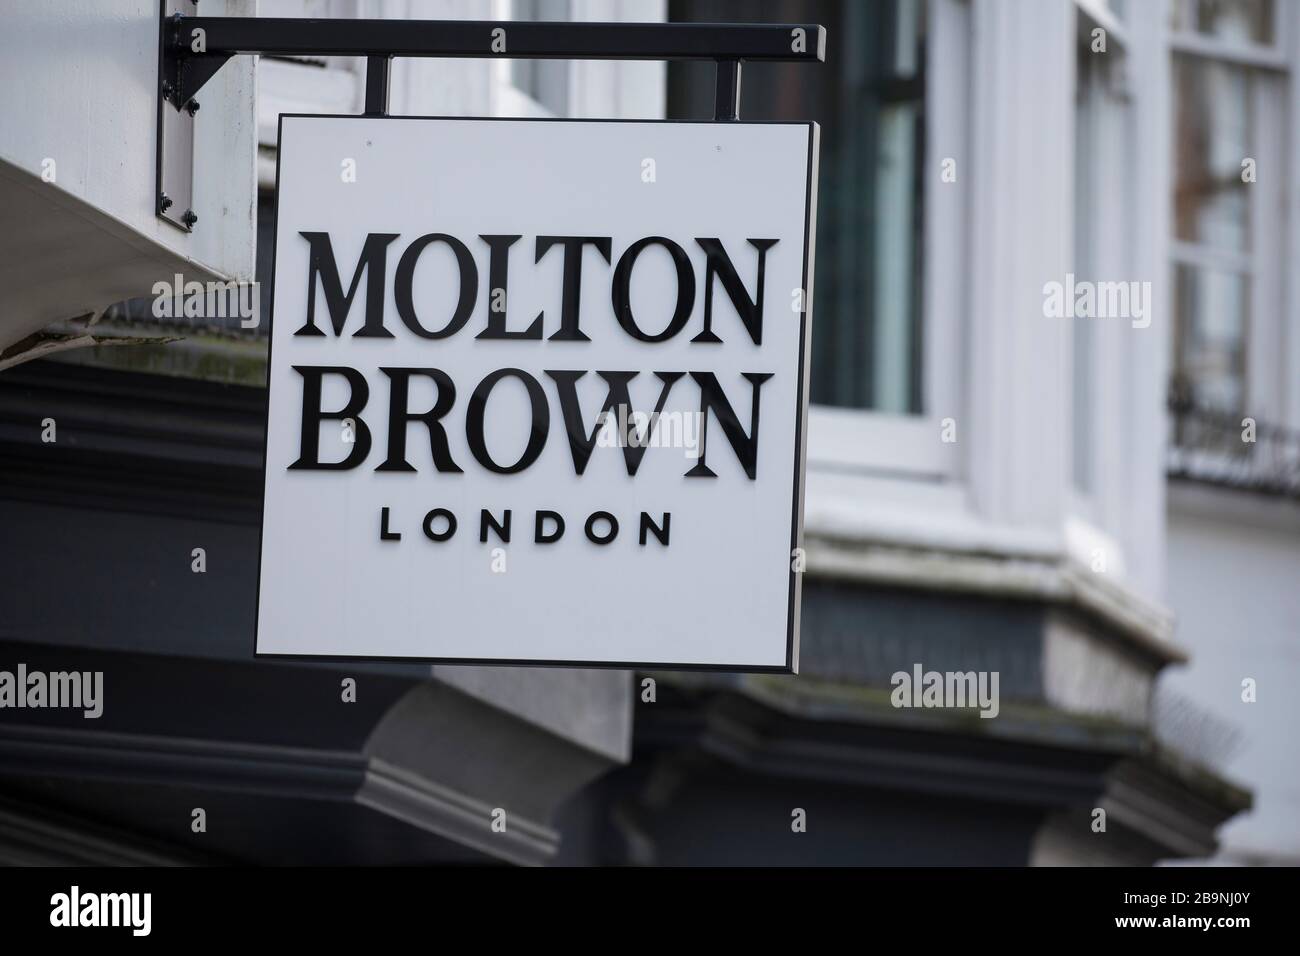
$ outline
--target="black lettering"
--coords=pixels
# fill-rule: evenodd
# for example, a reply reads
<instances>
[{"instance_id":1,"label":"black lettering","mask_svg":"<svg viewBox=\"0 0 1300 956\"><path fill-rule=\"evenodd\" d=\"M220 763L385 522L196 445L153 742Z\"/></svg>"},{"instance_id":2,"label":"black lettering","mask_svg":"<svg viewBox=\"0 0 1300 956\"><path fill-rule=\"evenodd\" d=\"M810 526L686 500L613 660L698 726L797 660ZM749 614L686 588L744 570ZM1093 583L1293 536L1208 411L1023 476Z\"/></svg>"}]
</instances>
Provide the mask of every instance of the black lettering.
<instances>
[{"instance_id":1,"label":"black lettering","mask_svg":"<svg viewBox=\"0 0 1300 956\"><path fill-rule=\"evenodd\" d=\"M550 248L558 244L564 249L561 318L560 329L548 338L552 341L591 341L579 328L583 246L592 245L600 252L607 264L611 261L611 237L563 236L539 236L536 241L535 262L539 262ZM542 321L544 313L539 313L538 322Z\"/></svg>"},{"instance_id":2,"label":"black lettering","mask_svg":"<svg viewBox=\"0 0 1300 956\"><path fill-rule=\"evenodd\" d=\"M482 509L480 523L480 542L487 543L489 527L493 530L503 543L509 543L511 533L510 529L512 513L510 509L503 510L503 523L499 523L488 509Z\"/></svg>"},{"instance_id":3,"label":"black lettering","mask_svg":"<svg viewBox=\"0 0 1300 956\"><path fill-rule=\"evenodd\" d=\"M343 292L338 268L328 233L299 232L310 244L306 322L294 335L319 336L325 335L315 324L316 281L319 276L335 337L340 337L364 272L367 277L365 320L362 328L354 333L354 337L392 338L392 334L383 327L384 294L387 247L399 234L368 233L347 293Z\"/></svg>"},{"instance_id":4,"label":"black lettering","mask_svg":"<svg viewBox=\"0 0 1300 956\"><path fill-rule=\"evenodd\" d=\"M380 541L400 541L402 536L400 532L391 532L389 529L389 516L390 508L385 506L381 510L381 518Z\"/></svg>"},{"instance_id":5,"label":"black lettering","mask_svg":"<svg viewBox=\"0 0 1300 956\"><path fill-rule=\"evenodd\" d=\"M426 515L423 522L423 529L426 536L432 541L439 542L448 540L455 534L457 527L457 521L454 514L445 509L438 508L429 511ZM445 519L447 528L441 532L436 532L433 528L433 522L440 518Z\"/></svg>"},{"instance_id":6,"label":"black lettering","mask_svg":"<svg viewBox=\"0 0 1300 956\"><path fill-rule=\"evenodd\" d=\"M685 326L693 309L695 294L695 278L689 258L679 245L663 237L652 236L641 239L627 249L616 266L611 291L612 304L618 323L630 335L643 342L660 342L672 338ZM637 324L630 307L630 282L632 269L640 253L652 244L663 246L672 257L677 273L677 300L674 314L663 332L653 335L643 332Z\"/></svg>"},{"instance_id":7,"label":"black lettering","mask_svg":"<svg viewBox=\"0 0 1300 956\"><path fill-rule=\"evenodd\" d=\"M547 510L536 511L535 522L535 542L548 544L559 540L563 535L565 528L565 522L559 513ZM544 529L544 523L548 519L556 525L553 533L547 533Z\"/></svg>"},{"instance_id":8,"label":"black lettering","mask_svg":"<svg viewBox=\"0 0 1300 956\"><path fill-rule=\"evenodd\" d=\"M303 379L303 391L299 459L289 466L289 470L349 470L362 463L370 452L372 434L360 416L368 400L368 385L363 375L357 370L342 366L291 366ZM339 462L320 462L319 457L320 424L324 420L352 419L355 424L355 439L347 457ZM344 375L350 386L350 397L344 408L336 412L321 411L322 389L322 377L327 374Z\"/></svg>"},{"instance_id":9,"label":"black lettering","mask_svg":"<svg viewBox=\"0 0 1300 956\"><path fill-rule=\"evenodd\" d=\"M453 406L455 399L455 386L445 372L431 368L401 368L381 367L380 371L390 378L390 399L388 429L388 457L374 470L381 472L413 472L418 470L406 460L407 426L412 421L424 422L428 430L431 454L435 466L439 472L461 473L462 469L454 462L450 454L448 439L440 420ZM414 414L408 411L409 381L412 375L422 375L433 379L437 388L437 395L433 408L424 413Z\"/></svg>"},{"instance_id":10,"label":"black lettering","mask_svg":"<svg viewBox=\"0 0 1300 956\"><path fill-rule=\"evenodd\" d=\"M648 513L641 511L640 521L639 544L645 546L647 542L647 534L652 532L661 545L668 547L671 513L662 513L662 525L656 526Z\"/></svg>"},{"instance_id":11,"label":"black lettering","mask_svg":"<svg viewBox=\"0 0 1300 956\"><path fill-rule=\"evenodd\" d=\"M706 446L708 417L710 410L716 416L724 434L749 478L755 480L758 436L760 391L762 383L771 378L772 373L741 373L752 384L752 400L750 433L746 434L715 376L707 372L690 372L691 376L699 386L701 391L699 451L699 459L696 465L686 473L686 477L717 477L706 465Z\"/></svg>"},{"instance_id":12,"label":"black lettering","mask_svg":"<svg viewBox=\"0 0 1300 956\"><path fill-rule=\"evenodd\" d=\"M590 515L585 524L585 533L589 540L598 545L604 545L610 543L618 534L619 526L616 517L609 512L599 511ZM596 535L594 529L595 523L602 520L609 524L608 535L601 537Z\"/></svg>"},{"instance_id":13,"label":"black lettering","mask_svg":"<svg viewBox=\"0 0 1300 956\"><path fill-rule=\"evenodd\" d=\"M583 475L602 427L601 419L604 415L612 413L616 415L620 406L628 409L627 415L631 416L631 400L627 383L639 373L628 371L600 371L596 373L608 383L609 388L596 424L588 434L576 392L576 382L587 372L571 370L545 370L545 374L555 382L573 459L576 474ZM647 443L633 443L626 440L628 436L620 436L628 475L635 476L646 450ZM655 421L663 409L672 386L685 373L679 372L654 372L663 383L651 422Z\"/></svg>"},{"instance_id":14,"label":"black lettering","mask_svg":"<svg viewBox=\"0 0 1300 956\"><path fill-rule=\"evenodd\" d=\"M758 251L758 257L755 298L751 299L732 262L718 238L696 238L696 242L706 253L703 331L692 339L693 343L701 342L718 343L722 341L712 331L712 306L715 274L719 279L755 345L761 345L765 276L765 252L777 243L777 239L747 239Z\"/></svg>"},{"instance_id":15,"label":"black lettering","mask_svg":"<svg viewBox=\"0 0 1300 956\"><path fill-rule=\"evenodd\" d=\"M489 374L477 386L469 402L466 421L467 439L473 456L484 467L498 474L512 474L523 470L535 461L545 446L549 429L549 408L545 394L539 382L525 371L515 368L503 368ZM487 399L498 381L507 376L518 378L526 386L532 410L529 440L522 455L513 465L502 466L493 461L486 447L484 422Z\"/></svg>"},{"instance_id":16,"label":"black lettering","mask_svg":"<svg viewBox=\"0 0 1300 956\"><path fill-rule=\"evenodd\" d=\"M481 239L488 243L490 251L489 266L489 302L487 327L475 337L487 340L542 340L542 318L541 313L525 331L508 331L507 326L508 294L507 290L509 249L522 236L516 235L480 235Z\"/></svg>"},{"instance_id":17,"label":"black lettering","mask_svg":"<svg viewBox=\"0 0 1300 956\"><path fill-rule=\"evenodd\" d=\"M472 255L464 243L450 235L435 233L422 236L411 243L400 259L395 276L395 302L399 316L408 329L425 339L443 339L460 330L468 321L475 307L478 291L478 271ZM459 273L459 288L456 308L449 322L441 330L431 332L423 327L416 314L413 301L413 283L415 267L424 249L433 242L446 243L455 255Z\"/></svg>"}]
</instances>

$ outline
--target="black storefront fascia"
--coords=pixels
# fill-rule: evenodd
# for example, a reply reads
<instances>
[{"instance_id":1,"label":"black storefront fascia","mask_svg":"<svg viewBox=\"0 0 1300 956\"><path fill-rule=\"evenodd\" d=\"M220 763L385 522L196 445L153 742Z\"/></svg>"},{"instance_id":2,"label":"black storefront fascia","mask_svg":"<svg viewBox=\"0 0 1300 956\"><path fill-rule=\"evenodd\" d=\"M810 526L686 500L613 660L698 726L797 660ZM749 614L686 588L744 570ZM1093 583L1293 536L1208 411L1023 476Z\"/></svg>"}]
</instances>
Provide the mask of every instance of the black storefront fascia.
<instances>
[{"instance_id":1,"label":"black storefront fascia","mask_svg":"<svg viewBox=\"0 0 1300 956\"><path fill-rule=\"evenodd\" d=\"M1144 726L1063 712L1042 691L1046 637L1064 611L1048 602L1002 600L812 579L804 592L803 673L798 677L658 673L656 702L641 702L629 674L546 670L551 691L612 732L595 740L486 701L464 677L475 670L392 663L344 665L253 660L251 645L260 482L263 389L50 361L29 363L0 377L0 517L6 530L3 659L37 668L105 671L109 704L98 721L55 711L6 712L0 720L0 856L9 862L913 864L1139 863L1212 854L1216 826L1249 805L1249 795L1159 747ZM948 713L899 712L888 705L887 673L897 660L915 657L934 667L997 666L1005 675L1003 714L995 721ZM619 723L634 698L630 763ZM1111 823L1103 836L1088 827L1095 808L1107 808ZM202 546L208 555L205 574L191 571L191 549ZM344 676L358 681L357 703L339 700ZM504 833L492 830L492 810L504 806L510 817ZM58 422L58 442L40 441L44 418ZM906 634L909 648L871 640L880 634ZM806 833L791 830L793 808L808 814ZM207 832L191 832L191 811L202 807ZM1136 656L1134 666L1155 675L1163 663ZM509 669L521 681L537 672Z\"/></svg>"}]
</instances>

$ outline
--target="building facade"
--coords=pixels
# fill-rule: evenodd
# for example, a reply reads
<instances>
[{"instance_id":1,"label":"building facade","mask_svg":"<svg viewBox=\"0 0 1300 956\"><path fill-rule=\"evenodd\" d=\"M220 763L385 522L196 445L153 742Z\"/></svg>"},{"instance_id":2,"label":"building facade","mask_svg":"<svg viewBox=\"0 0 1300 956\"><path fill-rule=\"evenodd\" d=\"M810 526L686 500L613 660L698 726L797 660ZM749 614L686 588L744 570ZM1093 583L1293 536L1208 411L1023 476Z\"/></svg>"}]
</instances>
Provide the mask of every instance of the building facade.
<instances>
[{"instance_id":1,"label":"building facade","mask_svg":"<svg viewBox=\"0 0 1300 956\"><path fill-rule=\"evenodd\" d=\"M1300 19L1293 5L1265 0L880 0L862 4L818 0L534 0L260 0L260 16L824 23L829 39L823 67L744 66L741 119L814 119L822 126L800 674L785 676L263 661L252 659L266 331L212 315L159 319L147 294L154 280L208 261L216 274L268 281L278 114L360 112L366 80L361 58L232 60L215 105L252 116L219 145L232 231L256 222L256 263L217 248L156 253L92 303L105 336L182 338L169 343L74 349L0 370L0 513L6 533L1 666L103 671L111 697L102 716L0 712L0 861L17 862L1035 865L1144 864L1219 857L1228 862L1276 862L1300 856L1287 675L1296 669L1300 608L1289 585L1300 565L1295 483L1300 417L1300 292L1288 267L1300 245L1297 150ZM639 61L395 60L389 106L394 114L710 119L713 66ZM996 673L996 717L968 707L897 706L897 673ZM0 140L0 174L35 217L51 206L39 183L46 143ZM60 202L98 230L68 227L85 247L116 248L93 206L113 180L95 164ZM87 36L137 52L156 33L154 4L140 0L126 20L87 17ZM35 274L43 246L9 237L8 260ZM51 38L36 16L12 37L37 47Z\"/></svg>"}]
</instances>

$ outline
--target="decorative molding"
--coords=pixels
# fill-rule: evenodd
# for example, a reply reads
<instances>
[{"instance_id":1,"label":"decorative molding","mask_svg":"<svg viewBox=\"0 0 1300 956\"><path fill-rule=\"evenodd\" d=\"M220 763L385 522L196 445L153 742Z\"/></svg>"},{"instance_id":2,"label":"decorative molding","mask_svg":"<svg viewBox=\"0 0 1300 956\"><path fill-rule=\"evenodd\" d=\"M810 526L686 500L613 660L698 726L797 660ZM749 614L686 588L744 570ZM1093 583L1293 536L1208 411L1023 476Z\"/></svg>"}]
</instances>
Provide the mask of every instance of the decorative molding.
<instances>
[{"instance_id":1,"label":"decorative molding","mask_svg":"<svg viewBox=\"0 0 1300 956\"><path fill-rule=\"evenodd\" d=\"M205 739L192 739L0 723L0 775L88 779L194 787L206 790L223 790L286 798L350 800L360 786L368 766L365 757L355 753Z\"/></svg>"},{"instance_id":2,"label":"decorative molding","mask_svg":"<svg viewBox=\"0 0 1300 956\"><path fill-rule=\"evenodd\" d=\"M381 759L371 758L363 783L355 797L359 804L505 861L522 865L543 865L557 852L560 834L552 828L508 812L505 830L495 832L491 828L493 805L403 770Z\"/></svg>"},{"instance_id":3,"label":"decorative molding","mask_svg":"<svg viewBox=\"0 0 1300 956\"><path fill-rule=\"evenodd\" d=\"M212 862L175 847L149 844L137 834L103 826L78 817L57 813L47 806L38 807L9 800L0 802L0 866L181 866Z\"/></svg>"},{"instance_id":4,"label":"decorative molding","mask_svg":"<svg viewBox=\"0 0 1300 956\"><path fill-rule=\"evenodd\" d=\"M201 792L222 791L244 796L353 803L507 862L540 865L554 855L560 838L554 829L512 812L505 833L491 832L491 805L382 760L354 753L209 740L184 739L0 724L0 778L53 778L66 781L100 780L123 785L191 788ZM44 810L38 820L17 817L0 806L0 859L10 853L33 861L43 854L54 860L83 863L156 865L189 862L181 854L172 860L143 848L140 834L123 835L121 843L96 838L88 823L55 825Z\"/></svg>"},{"instance_id":5,"label":"decorative molding","mask_svg":"<svg viewBox=\"0 0 1300 956\"><path fill-rule=\"evenodd\" d=\"M758 775L811 780L917 795L1040 807L1048 813L1030 861L1046 862L1042 845L1066 817L1090 836L1088 815L1094 806L1107 809L1113 835L1109 862L1150 863L1165 858L1208 855L1215 848L1215 828L1251 804L1248 792L1150 746L1147 736L1122 733L1056 746L964 733L938 722L923 730L919 719L907 730L886 721L858 720L852 724L773 708L776 699L758 700L748 687L706 687L697 679L694 689L677 696L662 693L656 708L638 723L637 744L660 762L669 760L677 777L706 772L709 761ZM660 812L671 812L671 791L666 791Z\"/></svg>"},{"instance_id":6,"label":"decorative molding","mask_svg":"<svg viewBox=\"0 0 1300 956\"><path fill-rule=\"evenodd\" d=\"M1039 601L1073 608L1101 620L1140 651L1164 664L1186 662L1188 653L1172 641L1174 626L1171 611L1152 603L1107 575L1092 572L1060 554L1017 555L899 546L859 539L810 536L806 544L808 554L807 571L813 578L892 585L926 591L953 592Z\"/></svg>"}]
</instances>

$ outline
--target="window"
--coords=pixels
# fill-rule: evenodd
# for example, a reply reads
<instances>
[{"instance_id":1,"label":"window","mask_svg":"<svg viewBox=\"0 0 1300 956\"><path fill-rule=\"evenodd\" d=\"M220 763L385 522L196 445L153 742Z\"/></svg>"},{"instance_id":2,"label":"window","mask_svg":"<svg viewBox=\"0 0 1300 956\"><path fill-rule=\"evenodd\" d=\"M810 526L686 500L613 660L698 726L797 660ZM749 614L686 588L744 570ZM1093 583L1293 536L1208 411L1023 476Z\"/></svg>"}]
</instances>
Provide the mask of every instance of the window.
<instances>
[{"instance_id":1,"label":"window","mask_svg":"<svg viewBox=\"0 0 1300 956\"><path fill-rule=\"evenodd\" d=\"M826 67L745 63L742 74L742 118L749 120L816 120L822 127L811 391L814 404L910 415L926 411L922 327L922 224L924 211L926 12L925 0L883 0L871 4L797 0L776 6L742 0L673 1L669 19L708 22L744 21L821 22L829 31ZM712 117L714 65L682 63L669 68L669 115L674 118Z\"/></svg>"},{"instance_id":2,"label":"window","mask_svg":"<svg viewBox=\"0 0 1300 956\"><path fill-rule=\"evenodd\" d=\"M1132 208L1129 168L1133 159L1130 98L1126 86L1127 41L1124 22L1116 17L1121 10L1115 2L1102 9L1093 0L1077 5L1073 169L1073 230L1071 270L1079 280L1094 282L1129 281L1133 248L1127 211ZM1113 368L1118 358L1113 334L1106 334L1092 318L1074 318L1070 327L1071 480L1077 495L1075 510L1098 519L1095 497L1101 483L1099 472L1109 419L1103 385L1105 370ZM1093 32L1100 26L1106 33L1106 45L1100 46Z\"/></svg>"},{"instance_id":3,"label":"window","mask_svg":"<svg viewBox=\"0 0 1300 956\"><path fill-rule=\"evenodd\" d=\"M554 115L564 116L568 108L569 64L567 60L514 60L510 61L512 84ZM512 7L513 19L529 21L567 21L571 16L569 0L513 0Z\"/></svg>"},{"instance_id":4,"label":"window","mask_svg":"<svg viewBox=\"0 0 1300 956\"><path fill-rule=\"evenodd\" d=\"M1175 30L1199 34L1230 42L1267 45L1273 43L1274 0L1173 0L1172 25Z\"/></svg>"},{"instance_id":5,"label":"window","mask_svg":"<svg viewBox=\"0 0 1300 956\"><path fill-rule=\"evenodd\" d=\"M1099 106L1099 62L1086 44L1076 44L1076 71L1074 205L1074 270L1082 278L1095 279L1094 250L1096 223L1093 213L1099 200L1095 154ZM1093 480L1089 465L1092 455L1093 423L1092 407L1095 371L1093 335L1090 322L1075 320L1072 326L1072 476L1075 487L1082 492L1092 491Z\"/></svg>"},{"instance_id":6,"label":"window","mask_svg":"<svg viewBox=\"0 0 1300 956\"><path fill-rule=\"evenodd\" d=\"M1287 210L1294 205L1296 78L1292 73L1300 48L1298 7L1269 0L1176 0L1171 9L1173 116L1172 274L1174 319L1170 390L1172 427L1169 472L1208 481L1294 494L1298 464L1295 426L1300 420L1298 306L1293 264L1300 232ZM1255 441L1242 441L1243 418L1255 421Z\"/></svg>"},{"instance_id":7,"label":"window","mask_svg":"<svg viewBox=\"0 0 1300 956\"><path fill-rule=\"evenodd\" d=\"M1171 369L1171 399L1177 412L1248 414L1270 404L1262 388L1269 375L1251 356L1266 362L1281 325L1278 270L1273 263L1283 240L1281 223L1271 211L1280 201L1281 146L1266 128L1283 126L1281 80L1267 60L1274 48L1274 4L1269 0L1176 0L1173 6L1173 155L1174 171L1172 266L1175 323ZM1186 433L1181 420L1174 439L1182 440Z\"/></svg>"},{"instance_id":8,"label":"window","mask_svg":"<svg viewBox=\"0 0 1300 956\"><path fill-rule=\"evenodd\" d=\"M1245 348L1249 325L1250 289L1250 198L1241 163L1253 155L1252 74L1248 68L1179 54L1174 63L1175 112L1174 281L1176 323L1172 387L1179 399L1192 405L1233 412L1245 408Z\"/></svg>"},{"instance_id":9,"label":"window","mask_svg":"<svg viewBox=\"0 0 1300 956\"><path fill-rule=\"evenodd\" d=\"M498 62L498 115L533 117L562 117L569 114L572 61L561 59L504 59ZM532 21L568 21L574 18L571 0L495 0L493 8L499 20Z\"/></svg>"}]
</instances>

